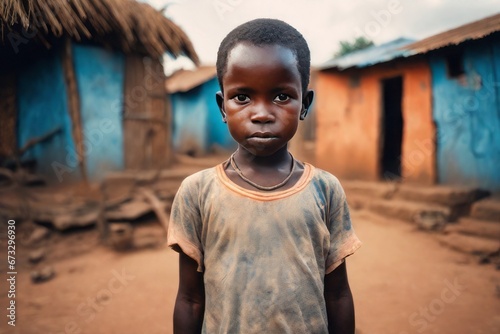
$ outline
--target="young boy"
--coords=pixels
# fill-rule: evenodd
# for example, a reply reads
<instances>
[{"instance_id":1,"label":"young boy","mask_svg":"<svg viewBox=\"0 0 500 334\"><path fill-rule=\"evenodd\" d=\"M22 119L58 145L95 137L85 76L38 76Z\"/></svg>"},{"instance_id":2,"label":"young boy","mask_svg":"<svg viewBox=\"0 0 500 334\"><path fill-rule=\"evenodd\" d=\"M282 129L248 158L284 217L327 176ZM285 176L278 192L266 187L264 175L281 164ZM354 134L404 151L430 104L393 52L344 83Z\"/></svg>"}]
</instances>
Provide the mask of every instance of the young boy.
<instances>
[{"instance_id":1,"label":"young boy","mask_svg":"<svg viewBox=\"0 0 500 334\"><path fill-rule=\"evenodd\" d=\"M238 148L228 161L184 179L173 203L167 244L180 253L180 280L174 315L174 332L179 334L194 333L354 333L354 308L346 272L345 259L361 245L352 228L345 194L338 180L332 175L309 164L296 161L288 151L287 144L296 132L299 120L303 120L313 99L313 92L308 90L310 63L309 49L303 35L281 20L259 19L242 24L227 35L220 45L217 60L217 72L221 90L216 97L222 116L232 136L238 142Z\"/></svg>"}]
</instances>

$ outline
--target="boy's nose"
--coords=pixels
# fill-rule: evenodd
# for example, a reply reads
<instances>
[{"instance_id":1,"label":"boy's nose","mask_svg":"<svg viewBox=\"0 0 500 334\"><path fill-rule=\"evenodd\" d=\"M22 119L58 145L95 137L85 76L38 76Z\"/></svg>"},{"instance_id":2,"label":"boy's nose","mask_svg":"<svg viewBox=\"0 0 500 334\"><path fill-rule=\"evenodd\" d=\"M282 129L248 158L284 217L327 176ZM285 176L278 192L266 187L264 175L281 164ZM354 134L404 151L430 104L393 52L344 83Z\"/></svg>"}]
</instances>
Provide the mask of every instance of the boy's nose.
<instances>
[{"instance_id":1,"label":"boy's nose","mask_svg":"<svg viewBox=\"0 0 500 334\"><path fill-rule=\"evenodd\" d=\"M268 123L273 122L275 118L273 114L264 106L259 106L254 109L254 110L251 116L251 121L254 123Z\"/></svg>"}]
</instances>

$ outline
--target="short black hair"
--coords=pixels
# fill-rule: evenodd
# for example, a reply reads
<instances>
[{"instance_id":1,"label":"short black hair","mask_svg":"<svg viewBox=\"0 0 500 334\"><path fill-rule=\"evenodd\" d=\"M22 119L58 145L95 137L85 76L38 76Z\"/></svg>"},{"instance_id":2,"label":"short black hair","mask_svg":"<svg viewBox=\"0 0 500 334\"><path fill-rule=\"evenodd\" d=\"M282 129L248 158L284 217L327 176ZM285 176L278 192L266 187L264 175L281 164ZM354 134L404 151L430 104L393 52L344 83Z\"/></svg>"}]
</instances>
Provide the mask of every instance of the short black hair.
<instances>
[{"instance_id":1,"label":"short black hair","mask_svg":"<svg viewBox=\"0 0 500 334\"><path fill-rule=\"evenodd\" d=\"M256 46L273 45L279 45L289 49L294 53L297 61L297 67L301 77L301 82L303 93L307 90L310 78L310 51L306 41L300 32L290 25L280 20L260 18L247 22L235 28L224 38L219 47L216 64L217 74L220 88L223 89L222 80L227 68L227 60L230 52L238 43L247 42Z\"/></svg>"}]
</instances>

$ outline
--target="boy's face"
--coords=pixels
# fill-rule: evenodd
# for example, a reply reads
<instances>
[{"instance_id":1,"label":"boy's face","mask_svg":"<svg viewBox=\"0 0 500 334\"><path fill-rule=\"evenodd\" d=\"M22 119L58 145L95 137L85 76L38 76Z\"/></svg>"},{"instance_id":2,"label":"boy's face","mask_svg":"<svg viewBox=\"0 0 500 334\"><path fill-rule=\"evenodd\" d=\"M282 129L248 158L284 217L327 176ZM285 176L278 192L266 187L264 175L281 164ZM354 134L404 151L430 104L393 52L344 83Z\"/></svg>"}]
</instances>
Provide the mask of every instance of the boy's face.
<instances>
[{"instance_id":1,"label":"boy's face","mask_svg":"<svg viewBox=\"0 0 500 334\"><path fill-rule=\"evenodd\" d=\"M257 156L268 156L283 148L294 135L297 129L299 118L305 117L308 108L312 100L312 90L303 98L300 74L298 70L296 58L292 51L279 45L259 46L243 43L239 43L231 50L228 56L226 72L222 79L223 93L217 93L217 101L232 137L238 142L240 146Z\"/></svg>"}]
</instances>

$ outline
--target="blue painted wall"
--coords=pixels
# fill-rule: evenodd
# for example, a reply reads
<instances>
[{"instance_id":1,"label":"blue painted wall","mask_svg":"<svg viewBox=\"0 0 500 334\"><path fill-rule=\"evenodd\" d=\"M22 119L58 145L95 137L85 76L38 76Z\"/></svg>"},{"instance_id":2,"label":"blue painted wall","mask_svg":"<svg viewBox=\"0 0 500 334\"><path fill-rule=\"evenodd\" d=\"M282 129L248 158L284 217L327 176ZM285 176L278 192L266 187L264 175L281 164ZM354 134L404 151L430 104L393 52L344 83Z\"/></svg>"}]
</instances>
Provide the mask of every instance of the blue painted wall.
<instances>
[{"instance_id":1,"label":"blue painted wall","mask_svg":"<svg viewBox=\"0 0 500 334\"><path fill-rule=\"evenodd\" d=\"M33 147L23 156L21 160L37 160L36 172L45 176L50 180L64 181L70 179L75 179L79 177L79 171L76 167L77 163L72 136L71 123L68 112L68 104L60 53L57 49L45 55L42 56L31 63L25 64L20 71L18 83L18 107L17 140L19 148L23 147L29 140L43 135L57 127L61 127L61 131L50 139Z\"/></svg>"},{"instance_id":2,"label":"blue painted wall","mask_svg":"<svg viewBox=\"0 0 500 334\"><path fill-rule=\"evenodd\" d=\"M122 105L123 107L125 59L122 53L109 51L99 47L75 44L73 46L74 64L79 92L81 113L84 136L84 147L87 172L91 180L99 180L109 171L122 170L124 166L123 125Z\"/></svg>"},{"instance_id":3,"label":"blue painted wall","mask_svg":"<svg viewBox=\"0 0 500 334\"><path fill-rule=\"evenodd\" d=\"M199 86L185 93L181 92L171 95L172 115L173 119L172 140L175 151L182 153L192 152L197 154L201 154L207 151L208 143L205 139L207 136L207 110L204 99L202 97L202 87Z\"/></svg>"},{"instance_id":4,"label":"blue painted wall","mask_svg":"<svg viewBox=\"0 0 500 334\"><path fill-rule=\"evenodd\" d=\"M50 180L65 181L82 179L77 163L78 159L72 135L72 124L68 110L68 101L60 50L54 50L22 68L19 75L18 88L19 111L17 128L18 144L20 148L31 139L41 136L60 126L62 130L49 140L35 146L23 155L23 160L36 160L36 172L46 176ZM82 122L84 137L84 149L87 173L91 180L100 180L107 171L120 170L124 168L123 145L123 128L122 115L124 76L124 56L120 53L111 52L98 47L73 44L73 51L75 72L79 91Z\"/></svg>"},{"instance_id":5,"label":"blue painted wall","mask_svg":"<svg viewBox=\"0 0 500 334\"><path fill-rule=\"evenodd\" d=\"M215 99L216 92L220 90L218 84L217 79L214 78L201 85L196 87L185 93L180 92L170 95L173 113L173 143L174 149L178 152L185 153L192 151L197 154L203 154L209 152L214 145L230 150L234 149L236 145L229 133L226 124L222 122L222 118Z\"/></svg>"},{"instance_id":6,"label":"blue painted wall","mask_svg":"<svg viewBox=\"0 0 500 334\"><path fill-rule=\"evenodd\" d=\"M445 184L476 186L495 191L500 191L500 88L500 41L498 37L494 40L483 40L465 44L463 50L464 69L465 75L461 78L448 78L446 60L444 53L436 53L430 57L433 84L433 110L437 128L437 165L439 182Z\"/></svg>"},{"instance_id":7,"label":"blue painted wall","mask_svg":"<svg viewBox=\"0 0 500 334\"><path fill-rule=\"evenodd\" d=\"M220 89L217 78L214 78L203 85L204 95L207 99L208 117L208 142L212 145L217 145L228 150L232 150L236 148L237 144L231 136L226 125L222 120L222 116L216 102L215 95Z\"/></svg>"}]
</instances>

